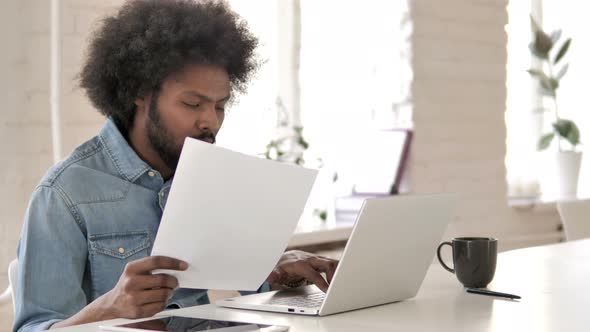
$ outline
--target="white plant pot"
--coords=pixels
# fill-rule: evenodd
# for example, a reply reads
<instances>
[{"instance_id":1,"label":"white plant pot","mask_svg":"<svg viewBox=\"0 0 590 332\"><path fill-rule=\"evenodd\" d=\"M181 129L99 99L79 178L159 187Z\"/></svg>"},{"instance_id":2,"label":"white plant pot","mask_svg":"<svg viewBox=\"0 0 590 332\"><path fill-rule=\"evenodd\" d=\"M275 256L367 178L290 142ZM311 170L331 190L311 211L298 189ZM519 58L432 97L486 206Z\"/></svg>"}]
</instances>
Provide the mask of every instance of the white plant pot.
<instances>
[{"instance_id":1,"label":"white plant pot","mask_svg":"<svg viewBox=\"0 0 590 332\"><path fill-rule=\"evenodd\" d=\"M582 156L581 152L568 151L559 153L557 158L558 168L558 174L559 192L560 196L574 196L577 194L578 182L580 170Z\"/></svg>"},{"instance_id":2,"label":"white plant pot","mask_svg":"<svg viewBox=\"0 0 590 332\"><path fill-rule=\"evenodd\" d=\"M544 153L543 164L544 173L540 175L541 188L544 196L559 198L568 198L575 197L577 193L579 175L582 156L582 152L568 151L551 153Z\"/></svg>"}]
</instances>

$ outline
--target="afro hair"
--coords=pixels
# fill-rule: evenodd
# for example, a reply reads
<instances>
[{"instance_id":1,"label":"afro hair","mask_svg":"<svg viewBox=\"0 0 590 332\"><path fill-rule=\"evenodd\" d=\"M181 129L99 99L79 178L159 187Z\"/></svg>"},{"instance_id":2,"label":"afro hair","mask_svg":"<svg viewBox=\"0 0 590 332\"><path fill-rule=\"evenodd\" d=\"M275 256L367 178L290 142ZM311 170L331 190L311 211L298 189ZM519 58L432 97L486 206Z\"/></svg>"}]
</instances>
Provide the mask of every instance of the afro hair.
<instances>
[{"instance_id":1,"label":"afro hair","mask_svg":"<svg viewBox=\"0 0 590 332\"><path fill-rule=\"evenodd\" d=\"M135 112L135 99L158 89L163 81L170 75L181 70L188 64L206 64L222 66L227 71L232 90L243 93L258 65L255 52L258 42L257 38L250 32L246 23L222 1L164 0L130 0L115 15L105 18L91 39L84 65L80 74L80 84L95 107L104 115L113 119L121 131L126 134L131 126Z\"/></svg>"}]
</instances>

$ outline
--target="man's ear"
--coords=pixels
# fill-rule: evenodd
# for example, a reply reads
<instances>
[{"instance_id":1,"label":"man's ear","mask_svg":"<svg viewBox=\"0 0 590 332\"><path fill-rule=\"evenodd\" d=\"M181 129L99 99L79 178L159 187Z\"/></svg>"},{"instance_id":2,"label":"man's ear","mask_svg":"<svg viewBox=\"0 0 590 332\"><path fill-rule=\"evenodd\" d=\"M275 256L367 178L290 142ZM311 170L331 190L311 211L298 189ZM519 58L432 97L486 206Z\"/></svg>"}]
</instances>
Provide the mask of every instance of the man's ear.
<instances>
[{"instance_id":1,"label":"man's ear","mask_svg":"<svg viewBox=\"0 0 590 332\"><path fill-rule=\"evenodd\" d=\"M150 96L148 95L142 95L144 96L139 96L135 99L134 103L136 106L136 112L142 113L147 111L147 109L149 106Z\"/></svg>"}]
</instances>

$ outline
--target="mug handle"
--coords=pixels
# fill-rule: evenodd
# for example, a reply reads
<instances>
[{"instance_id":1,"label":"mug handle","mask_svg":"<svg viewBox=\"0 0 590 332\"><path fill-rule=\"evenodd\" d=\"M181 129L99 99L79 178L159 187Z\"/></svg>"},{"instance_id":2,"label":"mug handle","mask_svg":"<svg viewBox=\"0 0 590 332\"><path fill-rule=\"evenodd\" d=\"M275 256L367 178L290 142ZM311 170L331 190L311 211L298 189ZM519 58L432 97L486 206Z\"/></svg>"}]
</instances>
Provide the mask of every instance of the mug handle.
<instances>
[{"instance_id":1,"label":"mug handle","mask_svg":"<svg viewBox=\"0 0 590 332\"><path fill-rule=\"evenodd\" d=\"M439 261L443 268L450 272L454 274L455 272L455 270L447 266L444 262L441 257L441 249L444 245L448 245L452 247L452 243L450 242L444 242L440 244L437 249L437 257Z\"/></svg>"}]
</instances>

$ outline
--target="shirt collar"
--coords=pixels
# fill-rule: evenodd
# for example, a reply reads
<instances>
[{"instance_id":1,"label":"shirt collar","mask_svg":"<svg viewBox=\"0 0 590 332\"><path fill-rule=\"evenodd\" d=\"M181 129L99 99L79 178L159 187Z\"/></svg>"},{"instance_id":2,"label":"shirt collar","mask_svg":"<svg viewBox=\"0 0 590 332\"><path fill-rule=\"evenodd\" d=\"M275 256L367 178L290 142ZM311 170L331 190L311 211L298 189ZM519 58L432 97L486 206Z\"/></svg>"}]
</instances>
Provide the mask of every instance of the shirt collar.
<instances>
[{"instance_id":1,"label":"shirt collar","mask_svg":"<svg viewBox=\"0 0 590 332\"><path fill-rule=\"evenodd\" d=\"M140 158L128 143L119 130L113 120L109 117L100 132L99 137L106 149L106 151L114 163L120 175L124 178L131 182L135 182L142 174L151 169L149 165Z\"/></svg>"}]
</instances>

